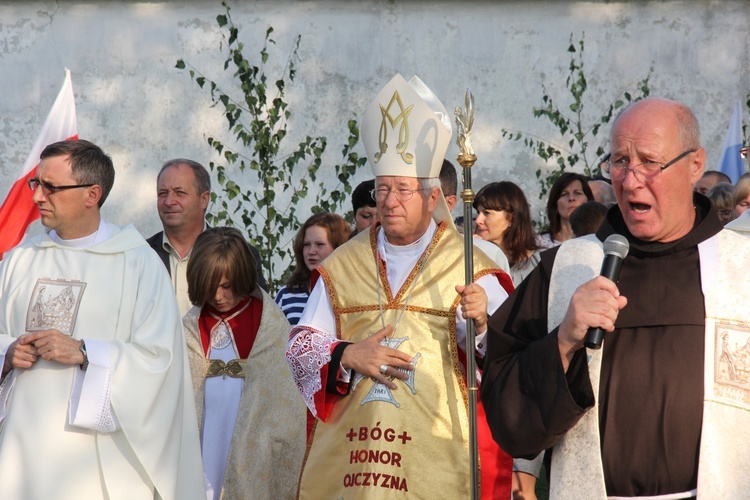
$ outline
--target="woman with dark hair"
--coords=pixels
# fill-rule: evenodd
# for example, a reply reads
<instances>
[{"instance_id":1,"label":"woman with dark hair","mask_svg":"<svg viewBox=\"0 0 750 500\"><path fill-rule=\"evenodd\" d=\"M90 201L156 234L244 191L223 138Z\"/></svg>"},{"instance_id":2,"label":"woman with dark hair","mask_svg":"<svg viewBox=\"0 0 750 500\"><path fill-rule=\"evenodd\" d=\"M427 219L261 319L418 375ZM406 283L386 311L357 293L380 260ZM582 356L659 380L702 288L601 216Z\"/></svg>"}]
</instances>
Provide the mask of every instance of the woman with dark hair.
<instances>
[{"instance_id":1,"label":"woman with dark hair","mask_svg":"<svg viewBox=\"0 0 750 500\"><path fill-rule=\"evenodd\" d=\"M557 245L574 237L569 220L570 214L579 206L587 201L593 201L594 197L586 177L580 174L569 172L565 172L557 179L550 190L546 211L549 224L548 228L540 235L539 243L542 248L549 248Z\"/></svg>"},{"instance_id":2,"label":"woman with dark hair","mask_svg":"<svg viewBox=\"0 0 750 500\"><path fill-rule=\"evenodd\" d=\"M348 241L352 229L343 217L329 212L320 212L308 218L296 235L293 245L296 265L294 270L286 283L277 293L275 301L281 308L291 325L296 325L306 305L310 291L310 280L312 270L340 245Z\"/></svg>"},{"instance_id":3,"label":"woman with dark hair","mask_svg":"<svg viewBox=\"0 0 750 500\"><path fill-rule=\"evenodd\" d=\"M378 220L375 200L371 197L371 192L375 187L375 181L372 179L361 183L352 191L352 203L355 228L351 233L350 238L367 229Z\"/></svg>"},{"instance_id":4,"label":"woman with dark hair","mask_svg":"<svg viewBox=\"0 0 750 500\"><path fill-rule=\"evenodd\" d=\"M291 498L296 494L297 482L305 450L305 407L298 396L291 374L283 361L290 326L284 316L268 294L257 286L256 265L248 244L237 229L225 227L207 229L196 239L187 268L188 294L193 306L183 319L193 388L200 429L202 457L207 498L217 500L221 498Z\"/></svg>"},{"instance_id":5,"label":"woman with dark hair","mask_svg":"<svg viewBox=\"0 0 750 500\"><path fill-rule=\"evenodd\" d=\"M510 264L510 272L513 283L516 288L539 262L538 246L536 242L536 236L532 227L529 206L524 194L520 187L509 181L489 183L478 192L473 203L473 207L478 213L476 221L478 235L483 239L494 243L500 247L505 254Z\"/></svg>"}]
</instances>

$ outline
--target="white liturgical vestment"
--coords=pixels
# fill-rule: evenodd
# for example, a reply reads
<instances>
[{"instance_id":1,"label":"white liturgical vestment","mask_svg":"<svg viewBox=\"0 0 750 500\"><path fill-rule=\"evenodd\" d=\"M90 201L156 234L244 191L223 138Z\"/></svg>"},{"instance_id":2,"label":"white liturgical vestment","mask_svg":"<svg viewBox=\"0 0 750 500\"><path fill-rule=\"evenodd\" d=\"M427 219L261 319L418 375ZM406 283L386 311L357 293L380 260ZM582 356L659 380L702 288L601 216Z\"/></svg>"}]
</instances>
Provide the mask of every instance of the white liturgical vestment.
<instances>
[{"instance_id":1,"label":"white liturgical vestment","mask_svg":"<svg viewBox=\"0 0 750 500\"><path fill-rule=\"evenodd\" d=\"M11 499L182 499L205 498L196 418L180 318L172 288L159 258L132 226L121 229L103 222L89 247L62 244L43 233L6 254L0 265L0 365L4 362L8 347L22 334L51 328L86 342L90 362L88 370L38 358L30 369L12 369L0 383L0 497Z\"/></svg>"}]
</instances>

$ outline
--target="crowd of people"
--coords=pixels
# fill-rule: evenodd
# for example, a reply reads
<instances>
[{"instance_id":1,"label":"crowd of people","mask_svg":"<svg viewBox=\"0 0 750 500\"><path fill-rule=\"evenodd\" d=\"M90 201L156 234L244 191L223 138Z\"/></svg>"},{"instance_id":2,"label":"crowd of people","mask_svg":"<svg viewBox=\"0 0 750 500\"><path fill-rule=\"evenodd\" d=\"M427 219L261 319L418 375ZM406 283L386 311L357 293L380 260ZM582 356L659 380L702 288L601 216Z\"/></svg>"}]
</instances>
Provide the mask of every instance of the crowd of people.
<instances>
[{"instance_id":1,"label":"crowd of people","mask_svg":"<svg viewBox=\"0 0 750 500\"><path fill-rule=\"evenodd\" d=\"M444 157L454 131L445 108L423 81L396 76L373 98L362 119L362 139L374 177L352 190L352 221L327 211L310 215L293 241L294 268L273 298L261 271L259 253L238 229L206 225L211 179L202 164L182 157L165 162L155 177L157 210L164 229L146 240L131 226L120 228L104 221L99 211L114 183L114 165L101 148L85 140L62 141L45 147L35 177L29 180L46 231L7 253L0 264L0 496L7 498L162 498L166 499L325 498L465 498L471 496L471 434L476 433L480 498L535 498L536 478L547 475L550 498L741 498L749 486L742 471L750 462L745 439L750 427L750 377L743 349L750 341L748 309L736 303L750 288L736 273L750 265L750 173L733 185L719 172L706 170L698 122L687 105L654 97L628 105L611 124L610 153L601 160L601 179L566 171L553 182L546 205L546 228L536 231L524 189L506 179L487 183L472 200L476 221L458 221L450 213L458 203L456 168ZM616 283L599 274L607 237L621 234L630 245ZM467 356L475 356L482 393L475 420L468 411ZM465 284L465 245L459 230L471 232L474 244L473 283ZM606 331L601 349L583 347L590 327ZM476 334L474 346L465 345L470 322Z\"/></svg>"},{"instance_id":2,"label":"crowd of people","mask_svg":"<svg viewBox=\"0 0 750 500\"><path fill-rule=\"evenodd\" d=\"M731 179L725 174L719 171L711 170L705 172L701 178L694 185L694 190L709 198L723 225L726 225L743 214L750 206L750 171L741 175L736 184L732 184Z\"/></svg>"}]
</instances>

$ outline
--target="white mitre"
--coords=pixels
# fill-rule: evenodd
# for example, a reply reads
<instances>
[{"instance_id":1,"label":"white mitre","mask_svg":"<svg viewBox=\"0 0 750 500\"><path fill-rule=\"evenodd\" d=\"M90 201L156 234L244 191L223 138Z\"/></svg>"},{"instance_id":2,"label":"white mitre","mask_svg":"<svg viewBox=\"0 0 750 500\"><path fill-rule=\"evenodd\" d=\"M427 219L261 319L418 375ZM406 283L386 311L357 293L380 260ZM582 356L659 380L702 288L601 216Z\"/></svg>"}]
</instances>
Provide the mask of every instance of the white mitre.
<instances>
[{"instance_id":1,"label":"white mitre","mask_svg":"<svg viewBox=\"0 0 750 500\"><path fill-rule=\"evenodd\" d=\"M434 93L415 75L408 83L399 73L381 90L368 106L362 121L361 135L371 168L374 176L396 176L422 178L438 178L444 158L452 136L451 120L445 108ZM442 192L433 216L436 222L445 222L451 227L455 227Z\"/></svg>"}]
</instances>

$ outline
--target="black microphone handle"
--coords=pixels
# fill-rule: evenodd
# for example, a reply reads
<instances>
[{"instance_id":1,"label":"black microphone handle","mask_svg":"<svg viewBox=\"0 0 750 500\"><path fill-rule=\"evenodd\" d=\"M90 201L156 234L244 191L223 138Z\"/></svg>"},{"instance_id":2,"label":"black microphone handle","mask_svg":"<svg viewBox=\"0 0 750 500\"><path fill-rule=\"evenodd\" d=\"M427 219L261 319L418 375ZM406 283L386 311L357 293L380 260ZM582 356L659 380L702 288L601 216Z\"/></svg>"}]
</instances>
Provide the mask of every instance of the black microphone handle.
<instances>
[{"instance_id":1,"label":"black microphone handle","mask_svg":"<svg viewBox=\"0 0 750 500\"><path fill-rule=\"evenodd\" d=\"M619 274L620 268L622 262L622 258L616 255L610 254L606 254L602 264L600 275L605 277L616 283ZM597 350L601 348L604 330L598 327L589 329L584 339L584 346L590 349Z\"/></svg>"}]
</instances>

